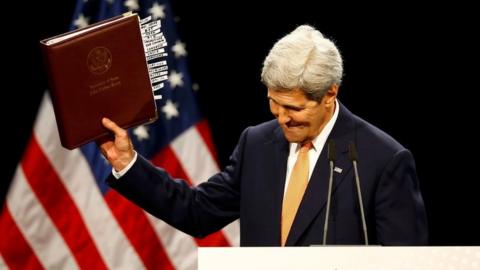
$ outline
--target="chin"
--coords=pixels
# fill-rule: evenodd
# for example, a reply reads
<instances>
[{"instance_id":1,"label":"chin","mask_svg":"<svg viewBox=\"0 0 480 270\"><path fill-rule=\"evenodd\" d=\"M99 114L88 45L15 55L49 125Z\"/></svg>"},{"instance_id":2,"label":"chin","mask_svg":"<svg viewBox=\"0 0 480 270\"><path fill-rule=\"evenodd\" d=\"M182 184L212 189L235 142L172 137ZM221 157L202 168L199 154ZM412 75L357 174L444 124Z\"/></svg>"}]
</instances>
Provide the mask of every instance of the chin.
<instances>
[{"instance_id":1,"label":"chin","mask_svg":"<svg viewBox=\"0 0 480 270\"><path fill-rule=\"evenodd\" d=\"M302 132L294 132L297 131L301 131L299 130L291 130L282 127L283 132L284 136L288 142L293 143L297 143L302 142L305 140L306 136L305 134L298 134Z\"/></svg>"},{"instance_id":2,"label":"chin","mask_svg":"<svg viewBox=\"0 0 480 270\"><path fill-rule=\"evenodd\" d=\"M299 143L303 141L305 139L301 136L295 135L291 135L284 133L286 140L290 143Z\"/></svg>"}]
</instances>

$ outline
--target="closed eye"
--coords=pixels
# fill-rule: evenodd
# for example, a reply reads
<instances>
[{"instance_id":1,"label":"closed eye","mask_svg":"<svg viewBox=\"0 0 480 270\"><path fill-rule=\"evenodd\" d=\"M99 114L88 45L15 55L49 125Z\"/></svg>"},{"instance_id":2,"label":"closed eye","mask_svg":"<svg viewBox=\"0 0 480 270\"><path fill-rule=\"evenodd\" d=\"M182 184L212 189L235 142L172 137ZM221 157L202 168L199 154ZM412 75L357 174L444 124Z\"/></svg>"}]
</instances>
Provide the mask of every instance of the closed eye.
<instances>
[{"instance_id":1,"label":"closed eye","mask_svg":"<svg viewBox=\"0 0 480 270\"><path fill-rule=\"evenodd\" d=\"M296 112L300 111L304 109L305 108L301 106L297 106L286 104L281 104L275 100L270 97L268 97L269 100L277 105L282 107L287 110L292 111L296 111Z\"/></svg>"},{"instance_id":2,"label":"closed eye","mask_svg":"<svg viewBox=\"0 0 480 270\"><path fill-rule=\"evenodd\" d=\"M290 105L284 105L283 107L286 109L294 111L300 111L304 109L305 108L299 107L298 107Z\"/></svg>"}]
</instances>

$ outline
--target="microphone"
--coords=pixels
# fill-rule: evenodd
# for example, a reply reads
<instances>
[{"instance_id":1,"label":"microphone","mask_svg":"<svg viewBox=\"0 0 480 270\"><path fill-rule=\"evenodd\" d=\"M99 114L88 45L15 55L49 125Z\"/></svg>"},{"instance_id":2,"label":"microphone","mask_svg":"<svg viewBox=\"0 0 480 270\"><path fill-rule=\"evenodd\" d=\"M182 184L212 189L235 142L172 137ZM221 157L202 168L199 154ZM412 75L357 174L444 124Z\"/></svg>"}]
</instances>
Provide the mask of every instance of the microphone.
<instances>
[{"instance_id":1,"label":"microphone","mask_svg":"<svg viewBox=\"0 0 480 270\"><path fill-rule=\"evenodd\" d=\"M353 164L355 177L358 199L360 207L362 225L363 233L364 233L365 245L368 245L368 236L366 223L364 211L363 201L361 193L360 182L357 163L358 163L358 155L357 150L354 143L350 141L349 144L349 157Z\"/></svg>"},{"instance_id":2,"label":"microphone","mask_svg":"<svg viewBox=\"0 0 480 270\"><path fill-rule=\"evenodd\" d=\"M323 234L323 245L326 245L327 236L328 228L328 223L330 211L331 198L333 182L333 177L334 163L336 158L335 153L335 144L332 138L328 142L327 149L327 153L329 164L330 170L329 177L329 181L327 197L327 201L325 218Z\"/></svg>"}]
</instances>

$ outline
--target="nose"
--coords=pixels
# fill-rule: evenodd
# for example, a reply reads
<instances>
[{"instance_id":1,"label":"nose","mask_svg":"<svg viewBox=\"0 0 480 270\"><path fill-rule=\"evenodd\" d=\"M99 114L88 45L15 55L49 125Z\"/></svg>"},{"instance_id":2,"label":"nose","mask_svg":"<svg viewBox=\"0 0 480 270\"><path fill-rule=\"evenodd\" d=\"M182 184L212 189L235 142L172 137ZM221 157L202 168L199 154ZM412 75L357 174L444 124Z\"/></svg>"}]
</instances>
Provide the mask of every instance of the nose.
<instances>
[{"instance_id":1,"label":"nose","mask_svg":"<svg viewBox=\"0 0 480 270\"><path fill-rule=\"evenodd\" d=\"M279 106L277 114L277 119L280 125L284 124L290 121L291 119L288 114L288 111L284 108L281 106Z\"/></svg>"}]
</instances>

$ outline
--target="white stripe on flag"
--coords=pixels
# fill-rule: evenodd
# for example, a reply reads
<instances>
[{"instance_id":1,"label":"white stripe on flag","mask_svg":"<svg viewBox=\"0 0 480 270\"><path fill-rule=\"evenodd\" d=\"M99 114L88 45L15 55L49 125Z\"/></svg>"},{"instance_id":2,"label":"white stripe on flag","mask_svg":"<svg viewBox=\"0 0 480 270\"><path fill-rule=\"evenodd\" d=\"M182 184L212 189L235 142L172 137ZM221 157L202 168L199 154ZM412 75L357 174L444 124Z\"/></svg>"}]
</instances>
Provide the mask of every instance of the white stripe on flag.
<instances>
[{"instance_id":1,"label":"white stripe on flag","mask_svg":"<svg viewBox=\"0 0 480 270\"><path fill-rule=\"evenodd\" d=\"M166 223L151 215L149 213L145 212L150 223L152 225L172 263L177 270L193 270L197 268L197 246L192 237L172 227Z\"/></svg>"},{"instance_id":2,"label":"white stripe on flag","mask_svg":"<svg viewBox=\"0 0 480 270\"><path fill-rule=\"evenodd\" d=\"M194 125L187 130L175 138L171 143L171 147L185 170L185 172L191 180L194 185L197 185L205 181L210 177L219 171L218 167L202 137L201 137Z\"/></svg>"},{"instance_id":3,"label":"white stripe on flag","mask_svg":"<svg viewBox=\"0 0 480 270\"><path fill-rule=\"evenodd\" d=\"M8 210L17 226L36 255L42 266L48 269L77 269L79 268L74 258L65 242L46 212L41 203L35 195L26 179L22 169L18 166L12 183L9 190L6 203Z\"/></svg>"},{"instance_id":4,"label":"white stripe on flag","mask_svg":"<svg viewBox=\"0 0 480 270\"><path fill-rule=\"evenodd\" d=\"M219 171L218 167L212 155L202 137L194 126L193 126L181 134L171 143L171 147L185 171L187 175L195 186L206 180ZM239 221L235 221L225 227L223 231L227 239L232 246L239 246Z\"/></svg>"},{"instance_id":5,"label":"white stripe on flag","mask_svg":"<svg viewBox=\"0 0 480 270\"><path fill-rule=\"evenodd\" d=\"M0 270L7 270L9 269L5 263L3 257L1 256L1 252L0 254Z\"/></svg>"},{"instance_id":6,"label":"white stripe on flag","mask_svg":"<svg viewBox=\"0 0 480 270\"><path fill-rule=\"evenodd\" d=\"M239 221L238 219L225 226L222 230L232 247L233 246L239 246L240 242L240 236Z\"/></svg>"},{"instance_id":7,"label":"white stripe on flag","mask_svg":"<svg viewBox=\"0 0 480 270\"><path fill-rule=\"evenodd\" d=\"M72 199L75 203L98 250L101 255L110 269L145 269L138 255L133 248L114 217L104 199L96 183L95 179L85 158L79 149L69 151L61 147L54 116L53 110L49 96L45 95L42 102L34 129L34 133L40 146L59 176Z\"/></svg>"}]
</instances>

